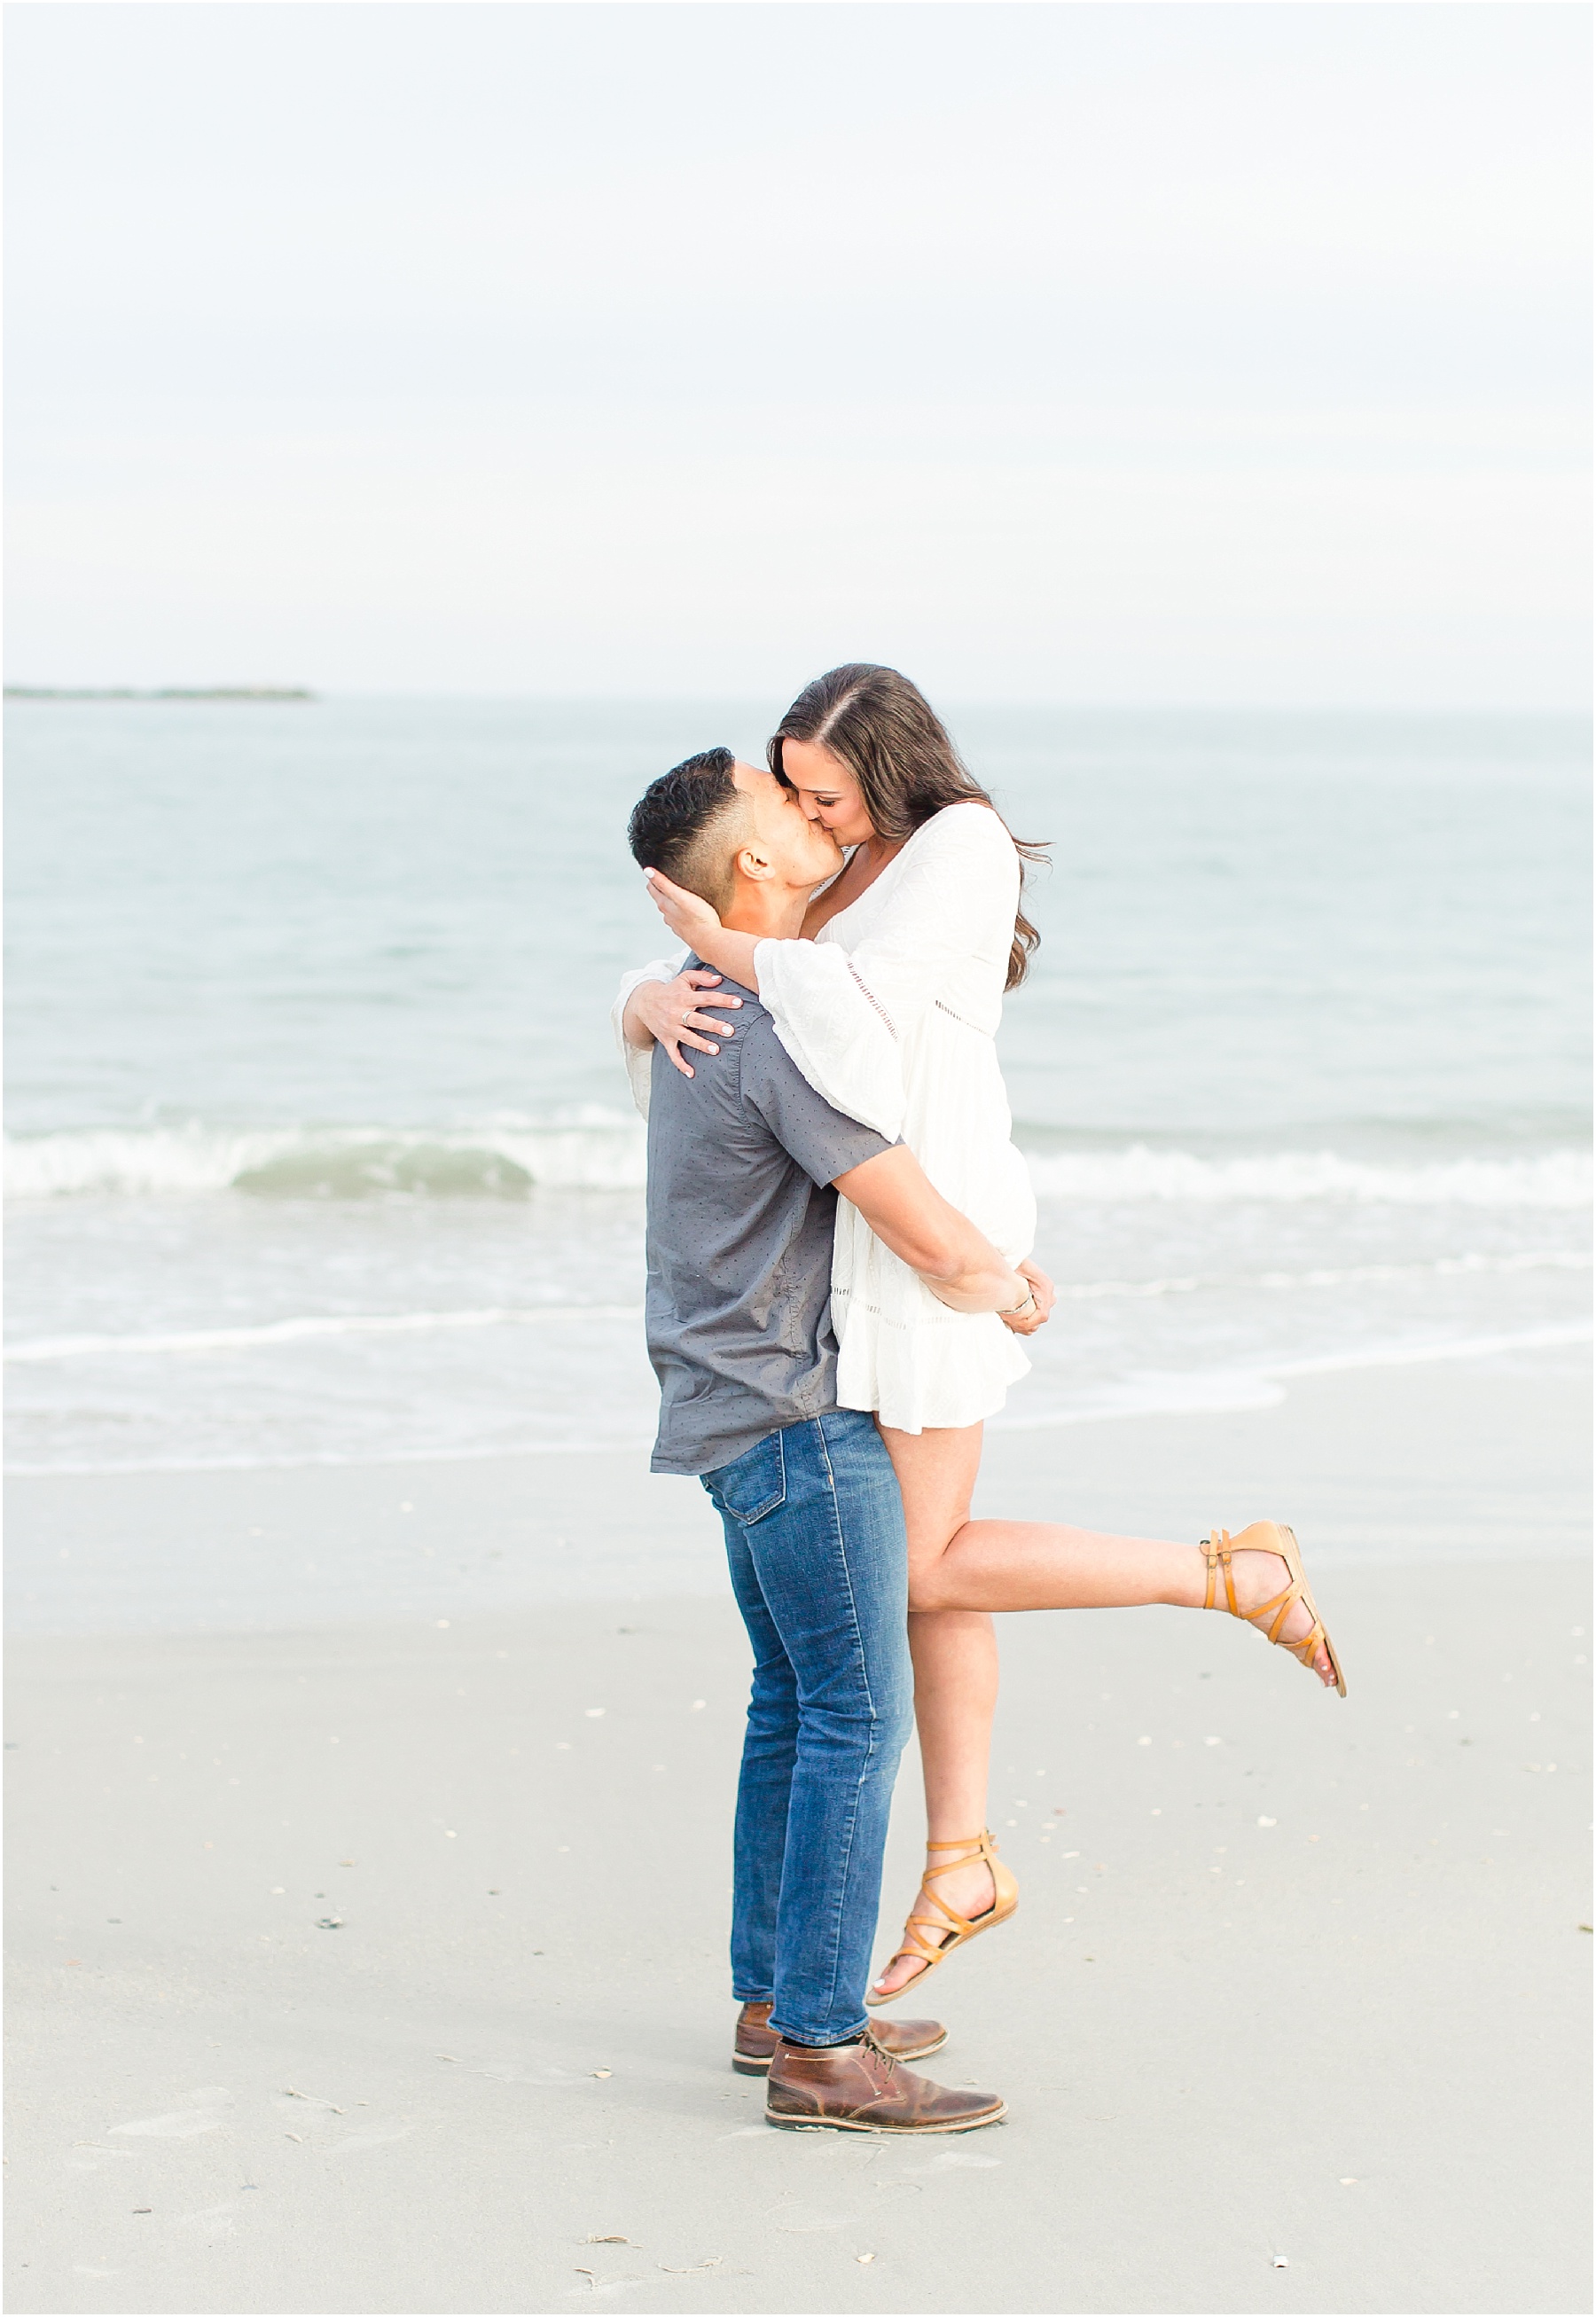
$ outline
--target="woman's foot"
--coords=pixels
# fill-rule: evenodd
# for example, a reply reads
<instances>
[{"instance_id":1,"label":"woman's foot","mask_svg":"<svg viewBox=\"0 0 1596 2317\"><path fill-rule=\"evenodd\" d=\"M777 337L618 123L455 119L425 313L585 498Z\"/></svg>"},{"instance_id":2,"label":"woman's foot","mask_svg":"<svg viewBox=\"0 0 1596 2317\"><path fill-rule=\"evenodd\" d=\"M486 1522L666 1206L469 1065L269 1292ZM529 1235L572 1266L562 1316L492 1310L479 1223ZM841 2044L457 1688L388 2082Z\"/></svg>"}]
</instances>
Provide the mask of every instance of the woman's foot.
<instances>
[{"instance_id":1,"label":"woman's foot","mask_svg":"<svg viewBox=\"0 0 1596 2317\"><path fill-rule=\"evenodd\" d=\"M909 1919L918 1919L919 1936L926 1944L943 1948L957 1934L950 1924L941 1937L932 1924L941 1922L942 1906L973 1923L996 1905L996 1884L991 1867L978 1856L968 1862L939 1873L933 1884L923 1880ZM928 1958L905 1949L900 1949L871 1987L871 1997L878 1999L898 1992L930 1967Z\"/></svg>"},{"instance_id":2,"label":"woman's foot","mask_svg":"<svg viewBox=\"0 0 1596 2317\"><path fill-rule=\"evenodd\" d=\"M1013 1874L1001 1857L989 1829L973 1837L933 1838L927 1843L928 1859L916 1907L910 1915L902 1941L883 1977L866 1993L867 2006L875 2007L888 2002L974 1937L1009 1920L1018 1905L1018 1886Z\"/></svg>"},{"instance_id":3,"label":"woman's foot","mask_svg":"<svg viewBox=\"0 0 1596 2317\"><path fill-rule=\"evenodd\" d=\"M1273 1631L1280 1596L1291 1588L1292 1573L1284 1557L1274 1549L1275 1524L1259 1521L1227 1539L1236 1614L1268 1636ZM1313 1632L1318 1621L1307 1603L1300 1596L1291 1603L1276 1640L1280 1645L1301 1644ZM1327 1688L1336 1686L1336 1676L1322 1638L1309 1668ZM1216 1588L1215 1606L1227 1606L1221 1573Z\"/></svg>"}]
</instances>

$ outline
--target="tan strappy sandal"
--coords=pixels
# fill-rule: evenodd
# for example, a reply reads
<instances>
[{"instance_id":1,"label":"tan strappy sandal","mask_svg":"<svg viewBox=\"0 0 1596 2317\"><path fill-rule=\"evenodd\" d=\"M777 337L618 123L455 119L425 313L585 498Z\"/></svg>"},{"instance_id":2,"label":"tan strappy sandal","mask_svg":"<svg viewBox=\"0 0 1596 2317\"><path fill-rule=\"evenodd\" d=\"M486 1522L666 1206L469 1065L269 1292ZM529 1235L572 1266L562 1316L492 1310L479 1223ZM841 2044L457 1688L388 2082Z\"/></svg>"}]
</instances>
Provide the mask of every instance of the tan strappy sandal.
<instances>
[{"instance_id":1,"label":"tan strappy sandal","mask_svg":"<svg viewBox=\"0 0 1596 2317\"><path fill-rule=\"evenodd\" d=\"M1226 1606L1228 1613L1263 1630L1263 1620L1274 1615L1266 1637L1271 1643L1285 1648L1310 1670L1321 1644L1328 1659L1340 1696L1346 1698L1347 1686L1337 1654L1328 1636L1306 1580L1297 1541L1290 1526L1258 1521L1234 1537L1226 1531L1213 1531L1200 1544L1208 1569L1204 1609ZM1232 1571L1232 1554L1243 1551L1273 1552L1285 1561L1290 1581L1283 1590L1260 1606L1244 1611L1238 1606ZM1283 1640L1282 1628L1292 1606L1299 1597L1314 1622L1310 1632L1300 1641ZM1226 1603L1216 1603L1216 1581L1221 1566L1224 1570Z\"/></svg>"},{"instance_id":2,"label":"tan strappy sandal","mask_svg":"<svg viewBox=\"0 0 1596 2317\"><path fill-rule=\"evenodd\" d=\"M886 1994L867 1992L866 2005L873 2008L896 2000L911 1989L920 1987L930 1972L974 1937L1009 1919L1018 1906L1017 1879L997 1856L997 1847L989 1829L976 1837L927 1843L927 1853L944 1852L957 1854L927 1865L923 1878L923 1897L939 1910L940 1919L915 1911L908 1919L904 1937L886 1967L905 1955L924 1965L900 1987ZM958 1914L932 1890L925 1888L938 1877L978 1859L987 1863L995 1885L994 1905L972 1921Z\"/></svg>"}]
</instances>

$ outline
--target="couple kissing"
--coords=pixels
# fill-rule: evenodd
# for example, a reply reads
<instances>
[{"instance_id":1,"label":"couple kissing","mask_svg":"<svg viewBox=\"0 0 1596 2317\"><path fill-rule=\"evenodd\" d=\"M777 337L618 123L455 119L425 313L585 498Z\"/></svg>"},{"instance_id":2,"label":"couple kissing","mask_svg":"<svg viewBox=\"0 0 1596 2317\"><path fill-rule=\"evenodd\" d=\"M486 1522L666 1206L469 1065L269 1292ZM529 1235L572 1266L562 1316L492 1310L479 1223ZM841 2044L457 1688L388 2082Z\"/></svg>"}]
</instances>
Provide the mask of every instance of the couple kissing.
<instances>
[{"instance_id":1,"label":"couple kissing","mask_svg":"<svg viewBox=\"0 0 1596 2317\"><path fill-rule=\"evenodd\" d=\"M971 1516L984 1424L1030 1369L1022 1341L1050 1321L1056 1291L1030 1257L1036 1214L994 1045L1005 994L1021 981L1038 937L1022 908L1025 867L1039 849L1013 838L918 688L894 669L852 664L816 680L792 704L759 768L711 747L653 781L631 816L629 842L668 927L687 951L626 978L615 1023L648 1136L646 1341L662 1394L654 1471L700 1477L722 1518L732 1583L755 1659L736 1811L732 1942L735 2067L768 2075L767 2119L786 2127L945 2134L996 2123L1006 2111L997 2094L942 2087L910 2066L947 2041L937 2020L876 2017L975 1937L1013 1915L1018 1888L985 1827L988 1760L998 1674L994 1612L1158 1604L1227 1610L1346 1695L1291 1529L1265 1520L1190 1544ZM869 1982L889 1807L901 1750L918 1722L929 1829L926 1870L898 1948Z\"/></svg>"}]
</instances>

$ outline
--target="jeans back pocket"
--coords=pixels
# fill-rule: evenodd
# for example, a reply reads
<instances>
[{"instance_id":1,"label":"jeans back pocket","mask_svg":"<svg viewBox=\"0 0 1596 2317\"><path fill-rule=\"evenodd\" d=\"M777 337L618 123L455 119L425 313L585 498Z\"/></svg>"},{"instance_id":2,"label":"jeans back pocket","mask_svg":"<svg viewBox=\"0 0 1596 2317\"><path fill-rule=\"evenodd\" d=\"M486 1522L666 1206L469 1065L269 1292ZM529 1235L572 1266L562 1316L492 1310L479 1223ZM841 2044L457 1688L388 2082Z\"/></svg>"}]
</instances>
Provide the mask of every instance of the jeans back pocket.
<instances>
[{"instance_id":1,"label":"jeans back pocket","mask_svg":"<svg viewBox=\"0 0 1596 2317\"><path fill-rule=\"evenodd\" d=\"M717 1507L745 1526L757 1523L783 1504L786 1493L786 1477L781 1432L768 1435L740 1458L700 1477Z\"/></svg>"}]
</instances>

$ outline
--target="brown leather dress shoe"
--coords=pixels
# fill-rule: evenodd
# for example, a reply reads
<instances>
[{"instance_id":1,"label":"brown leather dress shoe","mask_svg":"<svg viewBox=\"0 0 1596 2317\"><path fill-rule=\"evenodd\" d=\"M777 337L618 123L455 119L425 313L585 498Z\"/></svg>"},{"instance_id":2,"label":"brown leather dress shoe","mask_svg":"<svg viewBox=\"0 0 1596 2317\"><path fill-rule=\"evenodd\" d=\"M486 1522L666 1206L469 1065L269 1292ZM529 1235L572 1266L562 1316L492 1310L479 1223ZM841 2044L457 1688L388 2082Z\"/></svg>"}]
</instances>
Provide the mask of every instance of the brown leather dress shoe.
<instances>
[{"instance_id":1,"label":"brown leather dress shoe","mask_svg":"<svg viewBox=\"0 0 1596 2317\"><path fill-rule=\"evenodd\" d=\"M998 2096L944 2087L905 2069L882 2048L873 2029L853 2044L814 2049L779 2040L769 2071L766 2118L771 2125L790 2129L833 2129L895 2134L945 2134L977 2128L1003 2119L1007 2105Z\"/></svg>"},{"instance_id":2,"label":"brown leather dress shoe","mask_svg":"<svg viewBox=\"0 0 1596 2317\"><path fill-rule=\"evenodd\" d=\"M732 2064L736 2071L746 2074L765 2074L780 2037L768 2024L772 2004L767 2000L744 2004L737 2020ZM942 2023L929 2019L905 2019L874 2024L876 2040L886 2053L899 2062L917 2060L940 2050L946 2042L948 2031Z\"/></svg>"}]
</instances>

